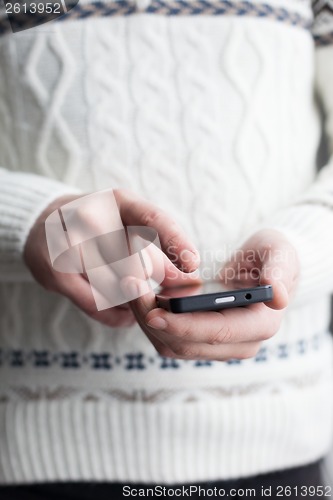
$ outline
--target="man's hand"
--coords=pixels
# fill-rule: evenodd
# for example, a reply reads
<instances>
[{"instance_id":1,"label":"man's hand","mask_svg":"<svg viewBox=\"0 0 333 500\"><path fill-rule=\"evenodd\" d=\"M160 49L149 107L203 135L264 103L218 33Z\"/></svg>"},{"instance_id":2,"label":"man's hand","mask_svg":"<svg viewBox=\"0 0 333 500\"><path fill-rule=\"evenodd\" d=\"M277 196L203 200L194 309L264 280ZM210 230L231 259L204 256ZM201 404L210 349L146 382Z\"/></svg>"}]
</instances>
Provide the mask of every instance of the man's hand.
<instances>
[{"instance_id":1,"label":"man's hand","mask_svg":"<svg viewBox=\"0 0 333 500\"><path fill-rule=\"evenodd\" d=\"M244 359L254 357L258 351L262 341L271 338L279 329L284 312L295 289L299 273L299 264L296 251L282 233L274 230L265 230L257 233L249 239L221 271L220 278L234 288L272 284L274 297L272 302L253 304L243 308L226 309L216 312L201 312L174 314L156 307L154 293L149 293L132 302L132 308L140 325L159 353L163 356L182 359L194 359L213 360ZM139 287L143 284L133 278L129 285Z\"/></svg>"},{"instance_id":2,"label":"man's hand","mask_svg":"<svg viewBox=\"0 0 333 500\"><path fill-rule=\"evenodd\" d=\"M84 274L68 274L55 271L52 267L47 246L45 231L45 221L49 214L81 196L74 195L58 198L46 208L35 223L30 232L24 250L24 259L34 278L47 290L59 293L67 297L91 317L109 326L129 326L135 322L135 318L131 309L127 304L100 311L97 310L89 282ZM162 210L131 192L123 190L116 190L112 192L116 199L123 225L148 226L156 229L159 236L162 248L165 254L164 260L166 268L166 276L170 276L170 272L173 267L177 276L187 275L178 270L171 262L167 256L176 260L176 264L187 272L195 270L199 262L198 253L183 232L171 218ZM103 231L103 227L98 231L100 222L98 213L93 218L84 211L77 210L76 216L81 220L81 226L93 226L96 234Z\"/></svg>"}]
</instances>

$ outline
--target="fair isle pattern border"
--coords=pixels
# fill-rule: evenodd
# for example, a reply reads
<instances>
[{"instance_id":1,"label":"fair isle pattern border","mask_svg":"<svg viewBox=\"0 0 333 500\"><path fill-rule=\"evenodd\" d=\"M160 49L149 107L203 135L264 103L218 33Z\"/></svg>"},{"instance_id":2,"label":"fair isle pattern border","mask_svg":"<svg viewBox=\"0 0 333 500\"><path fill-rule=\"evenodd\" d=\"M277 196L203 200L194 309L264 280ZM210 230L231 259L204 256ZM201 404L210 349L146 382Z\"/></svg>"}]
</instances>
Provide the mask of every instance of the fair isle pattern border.
<instances>
[{"instance_id":1,"label":"fair isle pattern border","mask_svg":"<svg viewBox=\"0 0 333 500\"><path fill-rule=\"evenodd\" d=\"M85 354L77 351L59 352L53 352L46 350L40 350L24 351L20 349L9 349L7 350L0 350L0 367L8 367L12 369L29 368L43 369L53 368L69 370L69 369L76 370L81 369L90 370L109 371L115 369L122 369L126 371L141 371L153 367L163 370L170 370L180 369L185 366L190 366L193 368L208 367L213 366L214 362L210 361L192 360L179 360L172 358L163 357L158 354L150 356L140 352L135 352L127 353L120 357L108 352L89 353ZM328 335L326 333L321 335L317 335L307 340L300 340L293 344L282 344L272 347L262 347L254 358L245 361L254 363L264 363L272 359L280 360L282 361L294 356L302 356L311 351L316 351L320 349L322 343ZM244 361L237 359L232 359L224 363L230 366L241 365Z\"/></svg>"},{"instance_id":2,"label":"fair isle pattern border","mask_svg":"<svg viewBox=\"0 0 333 500\"><path fill-rule=\"evenodd\" d=\"M0 404L5 404L9 402L37 402L42 400L47 401L63 401L74 398L79 399L84 403L116 400L120 402L126 402L157 403L175 400L179 402L190 403L202 400L217 400L235 397L248 396L254 394L277 394L283 392L286 388L299 390L319 384L323 375L322 372L315 372L272 382L267 381L238 385L230 385L225 387L219 386L211 386L204 388L198 388L156 389L104 389L100 388L96 390L82 389L71 386L57 386L53 388L45 386L32 387L26 386L9 386L4 389L0 389Z\"/></svg>"},{"instance_id":3,"label":"fair isle pattern border","mask_svg":"<svg viewBox=\"0 0 333 500\"><path fill-rule=\"evenodd\" d=\"M86 4L78 4L72 9L62 16L57 18L52 22L62 22L86 19L90 17L98 17L127 16L140 13L155 14L166 16L196 16L200 15L213 16L231 16L261 18L268 19L296 27L307 29L311 29L311 22L299 14L288 10L284 8L276 7L266 4L252 3L248 1L213 0L152 0L148 6L141 8L139 2L127 0L118 0L111 2L97 2ZM17 27L16 31L32 28L41 25L49 20L49 16L42 14L28 14L17 14L11 19L11 23ZM5 34L13 31L7 18L2 18L0 21L0 34Z\"/></svg>"}]
</instances>

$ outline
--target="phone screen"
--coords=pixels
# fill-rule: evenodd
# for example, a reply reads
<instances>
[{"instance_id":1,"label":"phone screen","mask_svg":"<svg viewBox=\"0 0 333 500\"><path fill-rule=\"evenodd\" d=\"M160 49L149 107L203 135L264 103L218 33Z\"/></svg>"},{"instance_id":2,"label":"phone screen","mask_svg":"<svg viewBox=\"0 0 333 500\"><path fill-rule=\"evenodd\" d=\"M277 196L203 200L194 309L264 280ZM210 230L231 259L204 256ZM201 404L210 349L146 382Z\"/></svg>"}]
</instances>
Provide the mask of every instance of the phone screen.
<instances>
[{"instance_id":1,"label":"phone screen","mask_svg":"<svg viewBox=\"0 0 333 500\"><path fill-rule=\"evenodd\" d=\"M242 287L235 287L235 285L229 286L221 282L203 282L202 284L182 286L179 286L171 288L164 288L158 291L157 293L171 298L175 298L191 296L208 294L212 293L228 292L237 289L242 289Z\"/></svg>"}]
</instances>

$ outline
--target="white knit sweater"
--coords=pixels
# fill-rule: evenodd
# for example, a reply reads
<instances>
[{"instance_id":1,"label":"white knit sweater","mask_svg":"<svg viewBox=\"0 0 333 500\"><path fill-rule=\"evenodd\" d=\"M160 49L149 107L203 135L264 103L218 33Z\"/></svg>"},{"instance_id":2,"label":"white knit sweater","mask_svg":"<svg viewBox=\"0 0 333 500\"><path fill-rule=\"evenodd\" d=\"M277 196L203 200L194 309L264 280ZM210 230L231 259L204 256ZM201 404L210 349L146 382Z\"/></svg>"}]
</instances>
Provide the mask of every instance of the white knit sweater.
<instances>
[{"instance_id":1,"label":"white knit sweater","mask_svg":"<svg viewBox=\"0 0 333 500\"><path fill-rule=\"evenodd\" d=\"M99 16L57 22L0 38L0 290L0 482L13 483L70 480L96 480L171 483L242 477L309 463L323 456L330 447L333 423L332 392L332 343L329 331L329 295L333 289L333 159L316 178L316 152L321 131L314 93L315 81L326 112L327 131L333 153L333 43L332 1L315 2L317 17L312 34L307 27L313 19L309 0L271 0L267 3L214 0L205 2L154 2L138 3L138 12L129 15ZM107 187L131 188L170 212L184 227L201 251L204 266L212 266L220 249L233 248L259 226L274 227L284 232L299 251L302 272L299 287L278 334L264 344L256 358L236 363L181 361L160 358L139 328L109 329L89 319L65 298L44 291L32 279L22 260L22 250L32 224L45 206L56 197L78 189L85 192ZM314 48L313 33L319 47Z\"/></svg>"}]
</instances>

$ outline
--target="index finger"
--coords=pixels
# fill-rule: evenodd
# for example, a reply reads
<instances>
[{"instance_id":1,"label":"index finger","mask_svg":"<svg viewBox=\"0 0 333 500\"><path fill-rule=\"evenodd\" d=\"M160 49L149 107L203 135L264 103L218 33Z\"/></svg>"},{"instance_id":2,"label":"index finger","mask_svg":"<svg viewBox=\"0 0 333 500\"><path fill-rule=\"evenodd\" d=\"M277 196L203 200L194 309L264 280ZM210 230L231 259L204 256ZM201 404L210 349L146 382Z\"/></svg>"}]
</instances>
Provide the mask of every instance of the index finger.
<instances>
[{"instance_id":1,"label":"index finger","mask_svg":"<svg viewBox=\"0 0 333 500\"><path fill-rule=\"evenodd\" d=\"M152 203L145 200L138 196L134 193L121 190L115 190L114 194L116 198L122 220L125 225L140 225L152 227L157 231L161 244L163 250L170 260L180 268L187 272L191 272L197 269L200 260L199 254L194 245L189 239L184 232L169 215Z\"/></svg>"}]
</instances>

